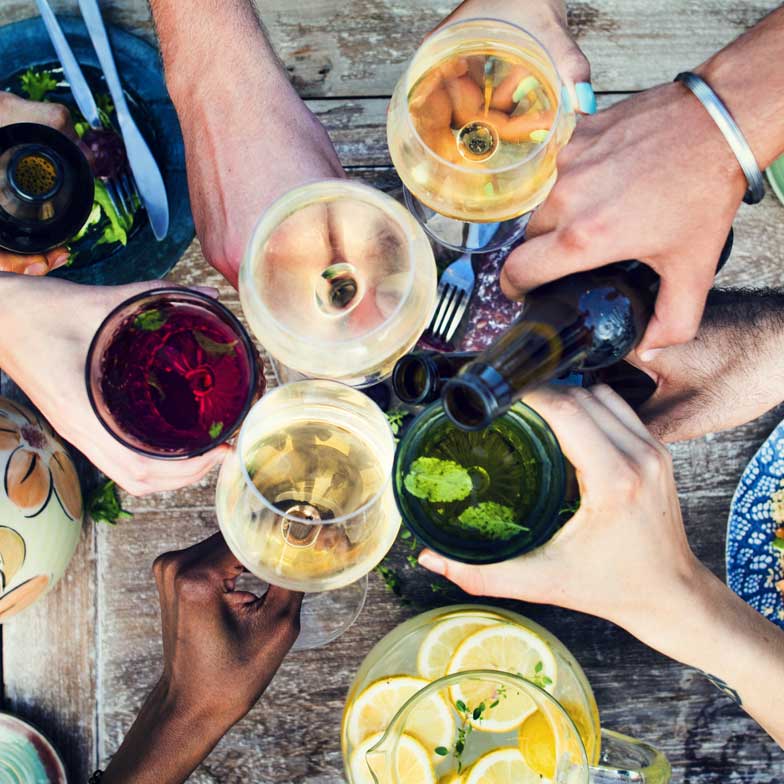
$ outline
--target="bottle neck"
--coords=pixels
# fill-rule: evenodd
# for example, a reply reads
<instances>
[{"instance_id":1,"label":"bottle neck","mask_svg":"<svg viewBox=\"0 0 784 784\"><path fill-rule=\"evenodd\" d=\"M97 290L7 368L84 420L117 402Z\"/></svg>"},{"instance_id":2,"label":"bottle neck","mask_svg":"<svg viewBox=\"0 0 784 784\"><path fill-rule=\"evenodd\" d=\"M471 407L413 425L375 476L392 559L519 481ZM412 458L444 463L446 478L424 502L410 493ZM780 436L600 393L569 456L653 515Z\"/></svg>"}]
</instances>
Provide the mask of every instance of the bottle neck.
<instances>
[{"instance_id":1,"label":"bottle neck","mask_svg":"<svg viewBox=\"0 0 784 784\"><path fill-rule=\"evenodd\" d=\"M478 352L462 352L442 353L434 351L413 352L399 359L392 373L392 384L396 395L404 403L411 405L423 405L435 401L440 395L446 381L453 377L466 365L477 357Z\"/></svg>"},{"instance_id":2,"label":"bottle neck","mask_svg":"<svg viewBox=\"0 0 784 784\"><path fill-rule=\"evenodd\" d=\"M566 277L539 288L527 296L522 316L490 347L445 386L443 397L445 409L454 423L465 429L481 429L504 412L527 392L573 370L587 370L610 365L620 360L637 345L651 316L659 279L651 269L639 262L629 261Z\"/></svg>"}]
</instances>

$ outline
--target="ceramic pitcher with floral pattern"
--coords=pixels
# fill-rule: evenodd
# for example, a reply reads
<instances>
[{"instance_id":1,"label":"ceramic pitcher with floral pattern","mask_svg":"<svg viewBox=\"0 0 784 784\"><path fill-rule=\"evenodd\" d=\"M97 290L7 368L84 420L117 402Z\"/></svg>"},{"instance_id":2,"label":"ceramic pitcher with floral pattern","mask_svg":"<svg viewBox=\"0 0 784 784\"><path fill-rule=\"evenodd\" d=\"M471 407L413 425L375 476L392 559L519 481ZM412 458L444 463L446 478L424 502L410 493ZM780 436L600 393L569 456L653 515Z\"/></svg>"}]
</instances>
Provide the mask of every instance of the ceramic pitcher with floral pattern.
<instances>
[{"instance_id":1,"label":"ceramic pitcher with floral pattern","mask_svg":"<svg viewBox=\"0 0 784 784\"><path fill-rule=\"evenodd\" d=\"M28 607L44 595L60 580L75 550L81 531L83 512L81 488L75 467L64 446L46 422L27 407L0 396L0 472L2 479L0 490L0 624Z\"/></svg>"}]
</instances>

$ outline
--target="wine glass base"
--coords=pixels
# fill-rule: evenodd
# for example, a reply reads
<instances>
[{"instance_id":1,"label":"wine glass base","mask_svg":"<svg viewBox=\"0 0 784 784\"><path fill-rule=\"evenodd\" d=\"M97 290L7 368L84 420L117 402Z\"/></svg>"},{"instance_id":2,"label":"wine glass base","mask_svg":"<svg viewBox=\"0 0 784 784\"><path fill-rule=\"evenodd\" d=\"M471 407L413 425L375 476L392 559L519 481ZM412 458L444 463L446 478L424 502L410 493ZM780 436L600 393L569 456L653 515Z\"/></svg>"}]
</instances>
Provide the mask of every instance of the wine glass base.
<instances>
[{"instance_id":1,"label":"wine glass base","mask_svg":"<svg viewBox=\"0 0 784 784\"><path fill-rule=\"evenodd\" d=\"M421 202L404 188L404 197L406 205L428 235L435 243L451 249L463 252L486 253L507 248L522 240L532 212L506 221L482 223L463 221L442 215Z\"/></svg>"},{"instance_id":2,"label":"wine glass base","mask_svg":"<svg viewBox=\"0 0 784 784\"><path fill-rule=\"evenodd\" d=\"M301 613L300 633L293 647L294 651L318 649L325 646L337 639L354 623L364 606L367 592L367 575L358 581L342 588L323 592L306 594L304 598Z\"/></svg>"},{"instance_id":3,"label":"wine glass base","mask_svg":"<svg viewBox=\"0 0 784 784\"><path fill-rule=\"evenodd\" d=\"M318 649L327 645L341 636L355 621L363 609L367 593L368 577L364 576L356 582L339 589L305 594L300 615L300 633L292 648L293 651ZM245 571L238 579L236 589L251 592L258 596L264 596L270 584Z\"/></svg>"}]
</instances>

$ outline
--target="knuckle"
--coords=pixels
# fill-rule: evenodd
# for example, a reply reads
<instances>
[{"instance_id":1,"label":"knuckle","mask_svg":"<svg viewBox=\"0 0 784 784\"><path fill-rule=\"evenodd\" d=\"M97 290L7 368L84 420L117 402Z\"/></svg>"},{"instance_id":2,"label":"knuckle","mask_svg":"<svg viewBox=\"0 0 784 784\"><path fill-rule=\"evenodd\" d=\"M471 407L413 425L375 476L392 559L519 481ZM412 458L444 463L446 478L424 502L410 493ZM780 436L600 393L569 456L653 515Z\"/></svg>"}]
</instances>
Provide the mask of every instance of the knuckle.
<instances>
[{"instance_id":1,"label":"knuckle","mask_svg":"<svg viewBox=\"0 0 784 784\"><path fill-rule=\"evenodd\" d=\"M47 104L49 121L53 127L60 130L66 128L70 123L70 113L64 105L56 103Z\"/></svg>"},{"instance_id":2,"label":"knuckle","mask_svg":"<svg viewBox=\"0 0 784 784\"><path fill-rule=\"evenodd\" d=\"M612 473L613 473L616 492L625 500L629 500L634 498L639 494L644 482L644 478L641 470L638 465L626 460L622 460L619 464Z\"/></svg>"},{"instance_id":3,"label":"knuckle","mask_svg":"<svg viewBox=\"0 0 784 784\"><path fill-rule=\"evenodd\" d=\"M558 233L558 243L561 249L568 253L581 254L587 252L593 239L587 219L578 219L560 229Z\"/></svg>"},{"instance_id":4,"label":"knuckle","mask_svg":"<svg viewBox=\"0 0 784 784\"><path fill-rule=\"evenodd\" d=\"M652 444L645 443L640 449L637 458L641 474L647 479L657 479L666 474L672 465L671 457L668 451L664 447L660 448Z\"/></svg>"},{"instance_id":5,"label":"knuckle","mask_svg":"<svg viewBox=\"0 0 784 784\"><path fill-rule=\"evenodd\" d=\"M167 577L174 577L179 569L179 560L177 551L162 553L155 559L152 566L152 573L159 582Z\"/></svg>"},{"instance_id":6,"label":"knuckle","mask_svg":"<svg viewBox=\"0 0 784 784\"><path fill-rule=\"evenodd\" d=\"M185 571L178 571L174 577L174 583L175 593L180 601L184 603L197 604L201 604L212 596L211 586L196 573Z\"/></svg>"},{"instance_id":7,"label":"knuckle","mask_svg":"<svg viewBox=\"0 0 784 784\"><path fill-rule=\"evenodd\" d=\"M553 412L556 417L563 418L573 418L579 415L582 409L580 397L571 390L556 397L553 403ZM581 390L583 393L587 390Z\"/></svg>"}]
</instances>

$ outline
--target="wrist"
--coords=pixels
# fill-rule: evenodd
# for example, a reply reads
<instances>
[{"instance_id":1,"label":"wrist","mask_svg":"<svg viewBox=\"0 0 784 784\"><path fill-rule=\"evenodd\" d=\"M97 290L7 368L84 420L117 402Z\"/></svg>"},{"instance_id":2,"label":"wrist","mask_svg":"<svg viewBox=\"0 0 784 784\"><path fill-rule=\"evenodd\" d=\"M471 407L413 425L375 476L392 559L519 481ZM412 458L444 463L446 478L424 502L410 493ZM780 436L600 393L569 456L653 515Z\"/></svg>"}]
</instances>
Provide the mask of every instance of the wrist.
<instances>
[{"instance_id":1,"label":"wrist","mask_svg":"<svg viewBox=\"0 0 784 784\"><path fill-rule=\"evenodd\" d=\"M702 169L697 176L701 177L728 191L739 205L746 191L747 183L743 170L721 131L697 97L683 83L675 82L664 88L670 90L674 117L677 117L678 126L683 129L685 142L695 147L695 159Z\"/></svg>"}]
</instances>

